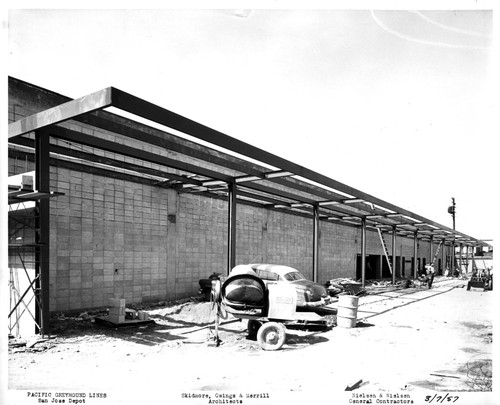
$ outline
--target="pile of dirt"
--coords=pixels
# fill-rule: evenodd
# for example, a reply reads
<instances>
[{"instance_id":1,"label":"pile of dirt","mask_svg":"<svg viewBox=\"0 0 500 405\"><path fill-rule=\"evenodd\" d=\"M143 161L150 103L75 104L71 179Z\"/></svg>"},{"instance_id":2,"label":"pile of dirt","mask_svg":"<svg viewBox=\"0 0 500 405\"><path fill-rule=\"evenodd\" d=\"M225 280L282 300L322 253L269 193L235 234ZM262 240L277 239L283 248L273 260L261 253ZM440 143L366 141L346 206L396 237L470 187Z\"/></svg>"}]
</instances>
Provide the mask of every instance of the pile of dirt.
<instances>
[{"instance_id":1,"label":"pile of dirt","mask_svg":"<svg viewBox=\"0 0 500 405\"><path fill-rule=\"evenodd\" d=\"M198 323L203 324L214 320L215 316L215 308L212 308L211 302L207 302L198 300L188 300L190 301L180 303L162 308L158 308L147 311L152 319L155 319L155 316L159 316L168 319L193 323Z\"/></svg>"},{"instance_id":2,"label":"pile of dirt","mask_svg":"<svg viewBox=\"0 0 500 405\"><path fill-rule=\"evenodd\" d=\"M52 313L50 320L50 334L42 336L38 335L26 339L9 336L9 353L32 353L48 351L61 344L73 344L105 342L110 342L116 339L134 341L141 337L143 341L148 340L158 341L158 336L162 337L161 342L168 342L178 331L182 334L197 332L208 333L213 329L215 318L215 308L210 304L197 296L179 300L127 305L128 308L147 312L152 323L143 325L120 327L115 327L96 321L96 317L102 317L107 315L107 309L99 309L82 312ZM220 319L221 323L227 322L227 319Z\"/></svg>"}]
</instances>

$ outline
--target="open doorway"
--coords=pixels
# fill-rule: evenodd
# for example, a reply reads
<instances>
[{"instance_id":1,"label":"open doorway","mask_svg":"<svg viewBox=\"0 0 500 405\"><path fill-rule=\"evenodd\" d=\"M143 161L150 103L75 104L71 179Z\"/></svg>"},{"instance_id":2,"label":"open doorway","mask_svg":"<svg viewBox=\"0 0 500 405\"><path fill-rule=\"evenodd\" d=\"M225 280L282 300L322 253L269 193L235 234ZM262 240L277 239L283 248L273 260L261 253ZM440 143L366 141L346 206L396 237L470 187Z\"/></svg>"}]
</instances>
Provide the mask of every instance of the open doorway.
<instances>
[{"instance_id":1,"label":"open doorway","mask_svg":"<svg viewBox=\"0 0 500 405\"><path fill-rule=\"evenodd\" d=\"M375 279L379 279L380 269L380 255L365 255L366 262L365 269L365 280ZM361 259L361 254L357 254L356 269L356 278L360 280L362 276L361 271L362 260Z\"/></svg>"}]
</instances>

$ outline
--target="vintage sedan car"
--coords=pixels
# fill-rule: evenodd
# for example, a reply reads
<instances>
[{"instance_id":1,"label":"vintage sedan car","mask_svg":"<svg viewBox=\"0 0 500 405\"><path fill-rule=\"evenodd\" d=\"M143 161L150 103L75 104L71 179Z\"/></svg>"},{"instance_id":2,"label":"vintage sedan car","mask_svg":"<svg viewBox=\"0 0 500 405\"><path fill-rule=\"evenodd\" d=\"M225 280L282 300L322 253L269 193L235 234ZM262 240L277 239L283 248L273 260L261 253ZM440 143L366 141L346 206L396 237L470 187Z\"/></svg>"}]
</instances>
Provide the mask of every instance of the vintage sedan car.
<instances>
[{"instance_id":1,"label":"vintage sedan car","mask_svg":"<svg viewBox=\"0 0 500 405\"><path fill-rule=\"evenodd\" d=\"M249 265L259 278L263 280L266 286L271 283L288 283L294 286L297 292L297 310L311 310L318 313L317 309L323 308L330 303L330 297L324 286L309 280L296 269L288 266L271 264L251 264Z\"/></svg>"}]
</instances>

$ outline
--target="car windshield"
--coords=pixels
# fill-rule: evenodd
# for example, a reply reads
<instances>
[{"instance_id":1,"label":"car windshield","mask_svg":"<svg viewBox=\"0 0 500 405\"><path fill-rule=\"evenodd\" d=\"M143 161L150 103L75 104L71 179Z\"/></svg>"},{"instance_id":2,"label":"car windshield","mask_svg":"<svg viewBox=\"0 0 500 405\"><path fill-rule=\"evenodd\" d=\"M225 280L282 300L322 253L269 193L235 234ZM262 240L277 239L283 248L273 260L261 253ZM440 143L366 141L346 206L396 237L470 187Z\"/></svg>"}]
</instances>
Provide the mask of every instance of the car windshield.
<instances>
[{"instance_id":1,"label":"car windshield","mask_svg":"<svg viewBox=\"0 0 500 405\"><path fill-rule=\"evenodd\" d=\"M304 280L305 278L300 272L296 271L292 272L290 272L285 274L284 276L285 280L290 281Z\"/></svg>"}]
</instances>

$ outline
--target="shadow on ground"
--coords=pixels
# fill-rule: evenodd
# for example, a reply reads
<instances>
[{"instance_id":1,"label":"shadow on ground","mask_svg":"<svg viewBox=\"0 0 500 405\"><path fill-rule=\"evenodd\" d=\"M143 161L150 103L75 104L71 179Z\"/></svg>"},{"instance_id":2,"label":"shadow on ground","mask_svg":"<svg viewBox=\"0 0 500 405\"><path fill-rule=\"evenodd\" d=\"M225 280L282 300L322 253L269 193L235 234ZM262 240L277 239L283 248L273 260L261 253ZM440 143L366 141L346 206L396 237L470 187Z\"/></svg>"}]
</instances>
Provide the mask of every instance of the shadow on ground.
<instances>
[{"instance_id":1,"label":"shadow on ground","mask_svg":"<svg viewBox=\"0 0 500 405\"><path fill-rule=\"evenodd\" d=\"M82 319L67 318L61 319L52 319L50 324L51 336L58 341L71 343L75 338L78 342L85 341L98 341L108 339L119 339L143 345L150 346L158 345L170 342L193 344L205 343L209 334L213 332L214 322L191 322L175 319L169 316L153 315L149 318L154 322L142 324L121 325L117 326L107 322L95 322L94 318ZM240 320L223 320L219 325L219 332L231 335L242 333L229 327ZM195 335L195 338L190 338Z\"/></svg>"}]
</instances>

